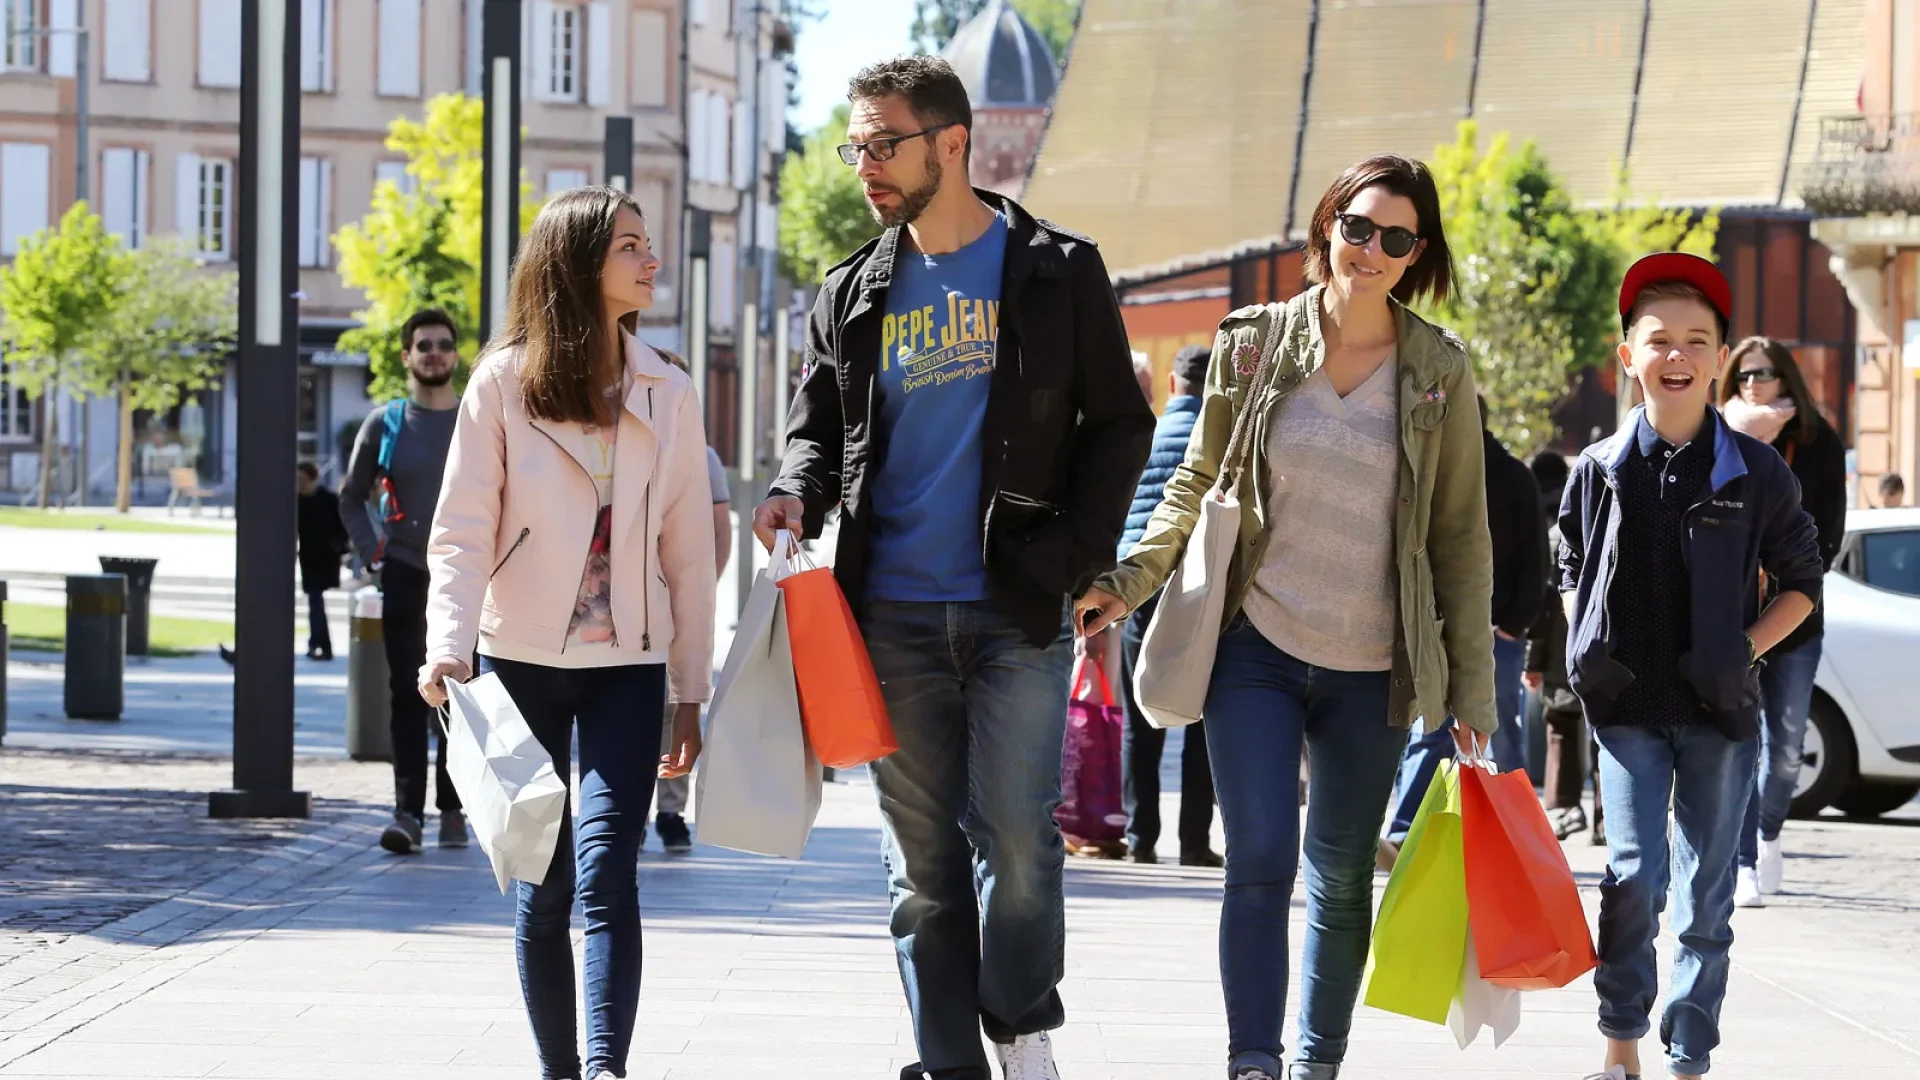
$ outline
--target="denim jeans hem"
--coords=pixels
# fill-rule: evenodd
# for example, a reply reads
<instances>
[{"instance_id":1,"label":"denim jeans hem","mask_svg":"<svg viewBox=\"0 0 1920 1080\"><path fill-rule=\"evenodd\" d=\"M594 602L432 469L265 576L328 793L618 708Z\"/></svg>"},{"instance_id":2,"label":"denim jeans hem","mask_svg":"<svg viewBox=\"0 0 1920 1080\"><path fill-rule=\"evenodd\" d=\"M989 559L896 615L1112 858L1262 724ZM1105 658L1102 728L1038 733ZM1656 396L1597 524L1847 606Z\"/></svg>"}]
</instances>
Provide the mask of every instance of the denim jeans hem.
<instances>
[{"instance_id":1,"label":"denim jeans hem","mask_svg":"<svg viewBox=\"0 0 1920 1080\"><path fill-rule=\"evenodd\" d=\"M1278 1053L1258 1050L1245 1050L1233 1054L1230 1059L1227 1072L1228 1077L1233 1080L1241 1069L1250 1067L1264 1069L1277 1080L1282 1076L1283 1063Z\"/></svg>"},{"instance_id":2,"label":"denim jeans hem","mask_svg":"<svg viewBox=\"0 0 1920 1080\"><path fill-rule=\"evenodd\" d=\"M1668 1066L1669 1073L1674 1076L1703 1076L1709 1073L1711 1068L1710 1060L1703 1059L1696 1062L1677 1059L1669 1059Z\"/></svg>"},{"instance_id":3,"label":"denim jeans hem","mask_svg":"<svg viewBox=\"0 0 1920 1080\"><path fill-rule=\"evenodd\" d=\"M1292 1064L1288 1080L1337 1080L1341 1069L1341 1063L1333 1063L1297 1061Z\"/></svg>"},{"instance_id":4,"label":"denim jeans hem","mask_svg":"<svg viewBox=\"0 0 1920 1080\"><path fill-rule=\"evenodd\" d=\"M1602 1035L1609 1039L1625 1041L1635 1041L1643 1038L1652 1030L1651 1021L1643 1021L1636 1027L1632 1026L1622 1027L1610 1027L1606 1021L1602 1020L1599 1025L1599 1029Z\"/></svg>"}]
</instances>

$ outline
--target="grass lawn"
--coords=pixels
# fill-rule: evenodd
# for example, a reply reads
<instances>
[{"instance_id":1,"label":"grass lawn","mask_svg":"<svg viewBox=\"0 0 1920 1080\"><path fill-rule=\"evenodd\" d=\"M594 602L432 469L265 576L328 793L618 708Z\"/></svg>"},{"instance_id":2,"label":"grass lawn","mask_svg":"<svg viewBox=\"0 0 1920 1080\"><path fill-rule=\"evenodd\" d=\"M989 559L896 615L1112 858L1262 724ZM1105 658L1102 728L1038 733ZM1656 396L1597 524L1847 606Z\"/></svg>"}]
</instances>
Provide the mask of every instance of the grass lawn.
<instances>
[{"instance_id":1,"label":"grass lawn","mask_svg":"<svg viewBox=\"0 0 1920 1080\"><path fill-rule=\"evenodd\" d=\"M0 526L65 530L152 533L206 534L219 531L217 527L200 526L119 515L111 511L85 510L50 511L17 507L0 507Z\"/></svg>"},{"instance_id":2,"label":"grass lawn","mask_svg":"<svg viewBox=\"0 0 1920 1080\"><path fill-rule=\"evenodd\" d=\"M180 656L213 649L217 644L233 642L232 624L219 621L154 615L150 617L150 654L156 656ZM10 648L22 651L63 651L66 613L64 607L10 602L4 606Z\"/></svg>"}]
</instances>

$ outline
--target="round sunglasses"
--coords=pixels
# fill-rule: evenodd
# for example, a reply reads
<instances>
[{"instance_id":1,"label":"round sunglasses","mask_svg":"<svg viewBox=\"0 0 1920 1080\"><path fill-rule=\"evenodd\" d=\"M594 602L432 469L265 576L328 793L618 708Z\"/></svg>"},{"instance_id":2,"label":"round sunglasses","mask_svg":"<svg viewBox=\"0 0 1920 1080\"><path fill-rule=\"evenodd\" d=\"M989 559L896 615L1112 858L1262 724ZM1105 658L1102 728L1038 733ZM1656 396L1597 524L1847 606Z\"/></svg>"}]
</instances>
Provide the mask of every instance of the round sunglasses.
<instances>
[{"instance_id":1,"label":"round sunglasses","mask_svg":"<svg viewBox=\"0 0 1920 1080\"><path fill-rule=\"evenodd\" d=\"M1779 380L1780 376L1778 370L1771 368L1742 369L1734 377L1736 382L1750 382L1771 383Z\"/></svg>"},{"instance_id":2,"label":"round sunglasses","mask_svg":"<svg viewBox=\"0 0 1920 1080\"><path fill-rule=\"evenodd\" d=\"M1402 258L1411 253L1420 239L1416 233L1399 226L1382 227L1366 216L1337 212L1336 216L1343 240L1357 247L1365 247L1377 232L1381 237L1381 251L1390 258Z\"/></svg>"}]
</instances>

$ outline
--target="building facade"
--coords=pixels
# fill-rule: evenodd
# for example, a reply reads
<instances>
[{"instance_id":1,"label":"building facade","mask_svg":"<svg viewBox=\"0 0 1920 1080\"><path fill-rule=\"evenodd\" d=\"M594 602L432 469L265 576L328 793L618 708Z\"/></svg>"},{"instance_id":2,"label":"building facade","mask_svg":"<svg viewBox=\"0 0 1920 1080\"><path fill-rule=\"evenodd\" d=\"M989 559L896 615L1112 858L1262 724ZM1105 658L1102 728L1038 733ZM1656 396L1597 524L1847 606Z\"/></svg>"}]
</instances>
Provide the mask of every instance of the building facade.
<instances>
[{"instance_id":1,"label":"building facade","mask_svg":"<svg viewBox=\"0 0 1920 1080\"><path fill-rule=\"evenodd\" d=\"M1046 122L1058 79L1058 64L1044 38L1005 0L991 0L981 12L958 29L943 53L967 88L973 112L971 175L976 185L1018 199L1022 195Z\"/></svg>"}]
</instances>

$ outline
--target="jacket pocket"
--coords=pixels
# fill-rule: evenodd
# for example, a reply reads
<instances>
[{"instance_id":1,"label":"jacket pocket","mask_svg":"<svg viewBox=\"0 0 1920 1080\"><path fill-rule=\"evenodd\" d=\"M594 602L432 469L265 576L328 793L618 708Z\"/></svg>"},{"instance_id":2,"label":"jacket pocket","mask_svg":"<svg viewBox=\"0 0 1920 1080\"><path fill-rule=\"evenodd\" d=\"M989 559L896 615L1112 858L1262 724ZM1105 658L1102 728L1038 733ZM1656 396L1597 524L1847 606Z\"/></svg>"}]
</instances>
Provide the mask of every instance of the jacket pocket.
<instances>
[{"instance_id":1,"label":"jacket pocket","mask_svg":"<svg viewBox=\"0 0 1920 1080\"><path fill-rule=\"evenodd\" d=\"M1414 550L1411 560L1411 595L1403 594L1401 603L1414 615L1412 619L1403 621L1410 623L1413 631L1409 649L1414 673L1416 694L1425 708L1444 709L1449 687L1449 675L1442 645L1444 626L1437 610L1432 569L1425 547Z\"/></svg>"},{"instance_id":2,"label":"jacket pocket","mask_svg":"<svg viewBox=\"0 0 1920 1080\"><path fill-rule=\"evenodd\" d=\"M1413 428L1423 431L1432 431L1440 429L1448 414L1449 403L1443 398L1437 399L1424 399L1414 406L1410 414L1410 423Z\"/></svg>"}]
</instances>

